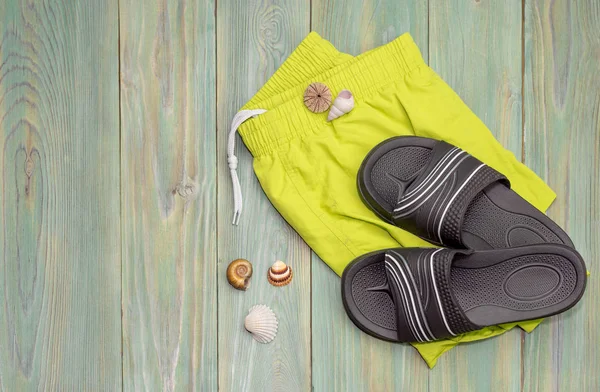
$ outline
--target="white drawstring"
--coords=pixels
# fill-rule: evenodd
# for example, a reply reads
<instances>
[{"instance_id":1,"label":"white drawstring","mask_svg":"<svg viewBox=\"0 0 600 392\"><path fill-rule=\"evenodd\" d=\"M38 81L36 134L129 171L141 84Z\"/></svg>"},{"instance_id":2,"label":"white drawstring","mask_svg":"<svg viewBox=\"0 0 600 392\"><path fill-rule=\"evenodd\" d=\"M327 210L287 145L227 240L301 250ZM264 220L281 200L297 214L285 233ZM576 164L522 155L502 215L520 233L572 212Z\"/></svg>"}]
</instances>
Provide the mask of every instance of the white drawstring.
<instances>
[{"instance_id":1,"label":"white drawstring","mask_svg":"<svg viewBox=\"0 0 600 392\"><path fill-rule=\"evenodd\" d=\"M238 158L234 155L235 149L235 136L238 128L242 123L251 118L266 112L264 109L256 109L254 110L240 110L233 118L230 131L228 138L228 148L227 152L228 160L228 164L230 171L232 182L234 201L234 208L233 225L237 225L242 211L242 206L243 204L241 187L237 173Z\"/></svg>"}]
</instances>

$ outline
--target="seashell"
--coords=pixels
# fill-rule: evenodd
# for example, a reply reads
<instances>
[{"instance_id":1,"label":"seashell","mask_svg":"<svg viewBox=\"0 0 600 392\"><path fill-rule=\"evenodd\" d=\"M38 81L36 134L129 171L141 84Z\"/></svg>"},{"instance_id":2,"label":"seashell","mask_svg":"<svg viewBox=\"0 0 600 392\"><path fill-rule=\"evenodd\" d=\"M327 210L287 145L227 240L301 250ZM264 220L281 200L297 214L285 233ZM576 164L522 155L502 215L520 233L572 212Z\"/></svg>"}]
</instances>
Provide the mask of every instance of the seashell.
<instances>
[{"instance_id":1,"label":"seashell","mask_svg":"<svg viewBox=\"0 0 600 392\"><path fill-rule=\"evenodd\" d=\"M335 99L328 115L327 121L331 121L349 112L353 109L354 105L354 98L352 93L348 90L342 90Z\"/></svg>"},{"instance_id":2,"label":"seashell","mask_svg":"<svg viewBox=\"0 0 600 392\"><path fill-rule=\"evenodd\" d=\"M292 281L293 276L293 272L291 268L284 263L282 261L278 260L269 268L268 273L268 279L269 283L275 286L284 286L288 284Z\"/></svg>"},{"instance_id":3,"label":"seashell","mask_svg":"<svg viewBox=\"0 0 600 392\"><path fill-rule=\"evenodd\" d=\"M245 319L244 325L246 330L251 334L254 339L260 343L269 343L274 339L277 333L278 325L278 321L273 311L267 305L255 305L250 309L248 314Z\"/></svg>"},{"instance_id":4,"label":"seashell","mask_svg":"<svg viewBox=\"0 0 600 392\"><path fill-rule=\"evenodd\" d=\"M227 279L230 284L235 288L239 290L245 290L249 287L249 282L253 272L252 265L248 260L242 259L236 259L230 263L227 269Z\"/></svg>"},{"instance_id":5,"label":"seashell","mask_svg":"<svg viewBox=\"0 0 600 392\"><path fill-rule=\"evenodd\" d=\"M311 112L316 113L320 113L326 111L330 107L332 99L332 94L329 88L325 84L316 82L308 86L304 93L304 103Z\"/></svg>"}]
</instances>

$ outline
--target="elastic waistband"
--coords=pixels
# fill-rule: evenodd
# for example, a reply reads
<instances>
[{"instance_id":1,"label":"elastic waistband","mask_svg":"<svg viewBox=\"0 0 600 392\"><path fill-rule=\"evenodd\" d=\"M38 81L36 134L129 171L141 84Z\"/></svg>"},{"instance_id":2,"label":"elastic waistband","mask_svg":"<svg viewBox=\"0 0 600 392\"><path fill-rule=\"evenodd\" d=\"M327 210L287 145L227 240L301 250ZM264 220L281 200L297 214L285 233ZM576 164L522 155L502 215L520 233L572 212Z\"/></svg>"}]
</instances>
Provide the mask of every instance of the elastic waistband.
<instances>
[{"instance_id":1,"label":"elastic waistband","mask_svg":"<svg viewBox=\"0 0 600 392\"><path fill-rule=\"evenodd\" d=\"M387 44L371 50L355 57L340 52L330 43L312 31L300 44L276 72L248 103L241 109L266 109L267 112L249 120L240 126L239 131L246 145L254 156L267 154L295 138L300 138L331 126L326 120L328 112L315 114L309 111L304 104L303 97L304 91L310 83L321 82L328 86L334 97L343 89L350 90L354 96L356 105L374 91L402 78L413 70L425 64L418 48L410 35L406 33Z\"/></svg>"}]
</instances>

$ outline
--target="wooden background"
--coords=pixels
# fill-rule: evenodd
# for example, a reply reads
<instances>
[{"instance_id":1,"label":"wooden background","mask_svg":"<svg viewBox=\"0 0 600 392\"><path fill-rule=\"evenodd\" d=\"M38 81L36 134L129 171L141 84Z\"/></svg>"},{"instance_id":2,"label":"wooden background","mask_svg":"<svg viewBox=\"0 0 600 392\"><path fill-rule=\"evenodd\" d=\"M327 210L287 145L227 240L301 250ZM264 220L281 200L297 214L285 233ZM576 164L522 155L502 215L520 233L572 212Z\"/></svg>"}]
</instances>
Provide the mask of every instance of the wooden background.
<instances>
[{"instance_id":1,"label":"wooden background","mask_svg":"<svg viewBox=\"0 0 600 392\"><path fill-rule=\"evenodd\" d=\"M1 0L0 11L0 391L172 391L177 390L276 391L600 391L600 285L597 278L600 248L600 8L599 0L289 0L260 1L211 0ZM546 321L530 335L515 329L495 339L459 346L443 356L431 371L412 347L380 342L358 331L347 318L340 301L340 280L280 217L263 194L251 168L251 156L241 143L237 149L246 208L239 227L231 227L232 195L226 159L226 140L231 117L262 85L310 30L315 30L341 50L354 55L387 42L406 31L411 32L426 59L493 131L500 141L550 183L559 197L548 213L569 232L592 273L585 298L569 313ZM243 331L242 320L251 304L268 303L281 319L279 335L271 345L258 345ZM223 275L229 261L240 256L252 260L258 276L247 293L231 290ZM282 290L266 285L261 276L277 257L294 267L294 282Z\"/></svg>"}]
</instances>

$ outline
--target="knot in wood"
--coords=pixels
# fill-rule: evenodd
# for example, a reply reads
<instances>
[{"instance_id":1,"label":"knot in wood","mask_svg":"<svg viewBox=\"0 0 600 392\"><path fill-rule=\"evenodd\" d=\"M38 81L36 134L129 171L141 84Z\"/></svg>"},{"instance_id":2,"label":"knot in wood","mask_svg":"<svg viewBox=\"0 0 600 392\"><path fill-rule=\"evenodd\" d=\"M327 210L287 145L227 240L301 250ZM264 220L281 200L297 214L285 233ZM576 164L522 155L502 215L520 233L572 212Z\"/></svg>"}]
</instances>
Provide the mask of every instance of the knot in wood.
<instances>
[{"instance_id":1,"label":"knot in wood","mask_svg":"<svg viewBox=\"0 0 600 392\"><path fill-rule=\"evenodd\" d=\"M197 195L199 191L199 187L197 183L191 179L188 178L187 180L183 180L176 188L176 191L179 196L185 200L190 200L194 199Z\"/></svg>"},{"instance_id":2,"label":"knot in wood","mask_svg":"<svg viewBox=\"0 0 600 392\"><path fill-rule=\"evenodd\" d=\"M33 173L34 167L34 163L32 159L28 156L25 163L25 174L30 178Z\"/></svg>"}]
</instances>

